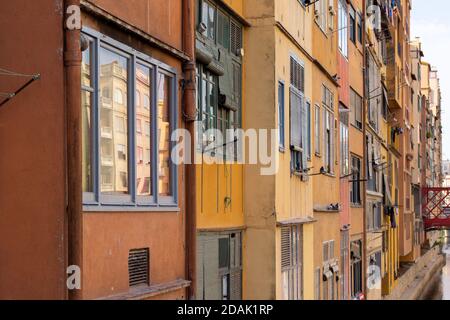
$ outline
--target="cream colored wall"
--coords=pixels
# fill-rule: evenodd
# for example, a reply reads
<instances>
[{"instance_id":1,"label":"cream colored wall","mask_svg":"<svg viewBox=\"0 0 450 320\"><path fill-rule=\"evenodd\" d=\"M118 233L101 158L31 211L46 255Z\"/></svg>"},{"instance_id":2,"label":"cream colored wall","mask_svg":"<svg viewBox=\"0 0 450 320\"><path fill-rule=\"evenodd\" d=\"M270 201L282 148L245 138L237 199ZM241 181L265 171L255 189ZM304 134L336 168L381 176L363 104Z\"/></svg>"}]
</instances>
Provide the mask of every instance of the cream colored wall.
<instances>
[{"instance_id":1,"label":"cream colored wall","mask_svg":"<svg viewBox=\"0 0 450 320\"><path fill-rule=\"evenodd\" d=\"M291 170L290 165L291 157L288 144L286 146L286 151L279 154L279 172L276 177L276 204L277 220L283 220L302 217L313 216L312 203L312 181L302 182L300 178L296 176L291 176ZM310 99L312 90L312 64L307 58L280 30L276 30L275 36L276 42L276 61L275 66L276 80L274 90L278 87L278 81L283 81L285 85L285 117L284 121L285 125L285 137L289 138L290 128L289 106L290 62L290 56L293 55L305 63L305 97ZM276 116L274 120L278 124L278 113L275 111ZM276 106L278 99L278 90L276 90L277 98L274 102ZM286 139L286 143L289 143L289 139ZM312 165L311 161L308 166Z\"/></svg>"},{"instance_id":2,"label":"cream colored wall","mask_svg":"<svg viewBox=\"0 0 450 320\"><path fill-rule=\"evenodd\" d=\"M312 34L311 30L312 26L312 10L306 8L297 0L277 0L275 8L275 20L286 30L296 43L302 47L306 52L311 53L312 51Z\"/></svg>"},{"instance_id":3,"label":"cream colored wall","mask_svg":"<svg viewBox=\"0 0 450 320\"><path fill-rule=\"evenodd\" d=\"M244 238L243 253L244 272L243 277L243 299L276 299L276 235L275 196L275 176L261 176L259 165L244 165L244 205L246 230ZM274 129L276 124L275 117L276 112L275 75L273 67L275 63L275 38L273 14L270 10L271 6L270 1L248 0L243 2L244 17L253 25L246 30L244 46L245 52L244 60L245 70L244 82L247 88L243 97L246 107L244 111L244 128L265 129Z\"/></svg>"},{"instance_id":4,"label":"cream colored wall","mask_svg":"<svg viewBox=\"0 0 450 320\"><path fill-rule=\"evenodd\" d=\"M321 274L323 274L323 243L327 241L333 240L335 241L334 250L334 256L338 263L339 267L341 267L340 258L340 232L341 228L340 223L340 213L332 213L316 212L317 223L314 224L314 269L321 268ZM323 286L324 282L320 280L321 296L321 300L323 297ZM341 295L340 289L340 282L337 284L339 296ZM314 277L312 277L313 289L314 287Z\"/></svg>"}]
</instances>

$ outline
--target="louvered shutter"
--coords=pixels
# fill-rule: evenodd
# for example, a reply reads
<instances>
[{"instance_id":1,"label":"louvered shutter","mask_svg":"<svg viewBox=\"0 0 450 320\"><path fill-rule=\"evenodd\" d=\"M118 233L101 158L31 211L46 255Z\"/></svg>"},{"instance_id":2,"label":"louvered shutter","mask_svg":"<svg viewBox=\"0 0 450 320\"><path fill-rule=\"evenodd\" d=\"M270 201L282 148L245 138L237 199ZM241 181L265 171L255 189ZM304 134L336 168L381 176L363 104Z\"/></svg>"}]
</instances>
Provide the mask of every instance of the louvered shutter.
<instances>
[{"instance_id":1,"label":"louvered shutter","mask_svg":"<svg viewBox=\"0 0 450 320\"><path fill-rule=\"evenodd\" d=\"M335 122L334 115L331 113L329 113L330 129L330 172L333 173L334 173L335 158Z\"/></svg>"},{"instance_id":2,"label":"louvered shutter","mask_svg":"<svg viewBox=\"0 0 450 320\"><path fill-rule=\"evenodd\" d=\"M230 46L232 54L236 55L240 55L239 54L240 49L242 49L242 29L236 22L232 21L231 20L230 27L230 39L231 37Z\"/></svg>"},{"instance_id":3,"label":"louvered shutter","mask_svg":"<svg viewBox=\"0 0 450 320\"><path fill-rule=\"evenodd\" d=\"M323 156L323 163L326 169L328 164L327 161L328 152L327 137L327 132L328 120L327 116L328 114L326 109L324 107L323 109L323 115L322 120L323 126L322 124L323 131L322 136Z\"/></svg>"},{"instance_id":4,"label":"louvered shutter","mask_svg":"<svg viewBox=\"0 0 450 320\"><path fill-rule=\"evenodd\" d=\"M281 230L281 265L282 269L291 267L292 255L292 250L291 246L292 242L291 237L291 228L289 227L283 227Z\"/></svg>"},{"instance_id":5,"label":"louvered shutter","mask_svg":"<svg viewBox=\"0 0 450 320\"><path fill-rule=\"evenodd\" d=\"M202 236L198 236L197 239L197 244L196 267L197 283L196 300L203 300L205 299L204 294L204 270L203 266L204 262L204 239Z\"/></svg>"},{"instance_id":6,"label":"louvered shutter","mask_svg":"<svg viewBox=\"0 0 450 320\"><path fill-rule=\"evenodd\" d=\"M323 261L324 263L329 261L330 257L329 256L329 242L324 242L323 245Z\"/></svg>"},{"instance_id":7,"label":"louvered shutter","mask_svg":"<svg viewBox=\"0 0 450 320\"><path fill-rule=\"evenodd\" d=\"M367 138L367 150L368 148L367 157L367 164L369 179L371 179L373 175L372 169L373 169L372 163L373 161L373 150L372 139L370 135L368 135Z\"/></svg>"},{"instance_id":8,"label":"louvered shutter","mask_svg":"<svg viewBox=\"0 0 450 320\"><path fill-rule=\"evenodd\" d=\"M217 236L209 235L204 237L204 257L203 261L204 287L204 299L211 300L219 300L222 298L221 293L221 280L219 277L219 241Z\"/></svg>"},{"instance_id":9,"label":"louvered shutter","mask_svg":"<svg viewBox=\"0 0 450 320\"><path fill-rule=\"evenodd\" d=\"M301 134L302 142L302 169L305 170L307 169L308 144L307 141L308 134L307 109L306 101L305 101L304 97L301 97L301 124L302 136Z\"/></svg>"},{"instance_id":10,"label":"louvered shutter","mask_svg":"<svg viewBox=\"0 0 450 320\"><path fill-rule=\"evenodd\" d=\"M230 300L242 300L242 272L240 269L236 269L231 271L230 278Z\"/></svg>"},{"instance_id":11,"label":"louvered shutter","mask_svg":"<svg viewBox=\"0 0 450 320\"><path fill-rule=\"evenodd\" d=\"M322 1L326 1L327 0L319 0L314 3L314 12L316 21L320 24L318 25L322 25L321 19L321 9L320 11L321 3Z\"/></svg>"},{"instance_id":12,"label":"louvered shutter","mask_svg":"<svg viewBox=\"0 0 450 320\"><path fill-rule=\"evenodd\" d=\"M300 95L296 93L292 88L290 94L290 133L291 131L290 140L291 147L299 149L301 148L301 125L300 121L301 111L301 99Z\"/></svg>"}]
</instances>

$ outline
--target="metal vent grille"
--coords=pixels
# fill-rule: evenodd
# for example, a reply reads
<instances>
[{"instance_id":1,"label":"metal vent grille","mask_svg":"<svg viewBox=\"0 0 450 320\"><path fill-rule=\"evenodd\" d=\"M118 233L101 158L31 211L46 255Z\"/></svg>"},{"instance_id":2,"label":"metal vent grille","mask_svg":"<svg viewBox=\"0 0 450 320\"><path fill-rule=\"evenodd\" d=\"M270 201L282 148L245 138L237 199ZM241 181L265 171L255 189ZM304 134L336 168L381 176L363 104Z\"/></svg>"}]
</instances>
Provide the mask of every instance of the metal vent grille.
<instances>
[{"instance_id":1,"label":"metal vent grille","mask_svg":"<svg viewBox=\"0 0 450 320\"><path fill-rule=\"evenodd\" d=\"M128 259L129 281L129 286L135 286L145 284L149 285L149 248L143 249L136 249L130 250Z\"/></svg>"},{"instance_id":2,"label":"metal vent grille","mask_svg":"<svg viewBox=\"0 0 450 320\"><path fill-rule=\"evenodd\" d=\"M242 29L239 25L232 21L231 22L231 26L230 30L231 36L231 52L236 55L239 55L242 48Z\"/></svg>"},{"instance_id":3,"label":"metal vent grille","mask_svg":"<svg viewBox=\"0 0 450 320\"><path fill-rule=\"evenodd\" d=\"M291 257L292 253L291 244L292 243L291 238L291 229L288 227L283 227L281 230L281 264L282 268L287 268L291 267Z\"/></svg>"}]
</instances>

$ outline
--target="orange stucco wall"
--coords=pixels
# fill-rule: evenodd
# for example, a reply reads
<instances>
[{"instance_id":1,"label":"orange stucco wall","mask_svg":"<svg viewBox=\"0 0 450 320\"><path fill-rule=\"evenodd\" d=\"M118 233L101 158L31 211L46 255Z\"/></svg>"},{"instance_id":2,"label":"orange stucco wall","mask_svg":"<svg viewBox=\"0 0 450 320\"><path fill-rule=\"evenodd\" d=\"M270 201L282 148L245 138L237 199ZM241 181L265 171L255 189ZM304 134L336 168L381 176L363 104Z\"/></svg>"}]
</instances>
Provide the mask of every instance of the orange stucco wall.
<instances>
[{"instance_id":1,"label":"orange stucco wall","mask_svg":"<svg viewBox=\"0 0 450 320\"><path fill-rule=\"evenodd\" d=\"M131 249L149 248L150 274L150 285L162 284L185 279L185 239L184 182L184 169L180 166L178 170L178 199L180 211L170 212L83 212L83 238L82 299L102 298L124 294L129 291L128 278L128 254ZM152 57L176 69L179 77L182 77L182 62L173 56L147 44L139 39L122 32L118 28L94 18L88 14L83 14L83 26L96 30L118 41ZM131 13L125 13L123 8L128 6L128 1L94 1L126 20L130 24L141 28L144 20L159 21L161 13L160 7L166 7L166 2L160 1L151 2L151 9L146 6L147 1L142 1L135 7L130 6ZM162 19L155 31L152 26L146 29L154 35L163 32L166 36L159 38L175 46L180 47L173 34L180 36L181 32L181 10L172 0L169 8L174 5L175 9L170 13L171 19ZM152 299L166 298L181 299L186 297L185 290L181 289L161 296L156 296ZM179 127L183 127L183 121L181 109L182 88L178 87L178 121ZM133 12L138 9L144 12Z\"/></svg>"},{"instance_id":2,"label":"orange stucco wall","mask_svg":"<svg viewBox=\"0 0 450 320\"><path fill-rule=\"evenodd\" d=\"M41 73L41 79L32 84L0 109L0 221L0 299L63 299L66 293L65 284L65 190L64 139L65 133L63 55L62 1L36 1L18 0L2 2L2 13L0 21L0 67L17 72L29 74ZM29 78L0 76L0 92L13 92L26 82Z\"/></svg>"}]
</instances>

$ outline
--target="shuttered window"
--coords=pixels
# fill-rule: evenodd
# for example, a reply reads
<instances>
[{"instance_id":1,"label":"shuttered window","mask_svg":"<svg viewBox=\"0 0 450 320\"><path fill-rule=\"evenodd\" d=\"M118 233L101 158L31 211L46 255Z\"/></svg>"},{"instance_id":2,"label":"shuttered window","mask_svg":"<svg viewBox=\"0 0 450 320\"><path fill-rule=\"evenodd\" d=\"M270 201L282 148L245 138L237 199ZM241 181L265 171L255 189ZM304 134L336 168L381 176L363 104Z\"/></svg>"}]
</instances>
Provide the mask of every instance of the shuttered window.
<instances>
[{"instance_id":1,"label":"shuttered window","mask_svg":"<svg viewBox=\"0 0 450 320\"><path fill-rule=\"evenodd\" d=\"M323 128L324 160L324 167L327 173L334 174L335 152L335 130L334 107L334 95L324 84L322 88L323 120L324 122Z\"/></svg>"},{"instance_id":2,"label":"shuttered window","mask_svg":"<svg viewBox=\"0 0 450 320\"><path fill-rule=\"evenodd\" d=\"M290 61L290 79L291 85L299 91L303 93L304 93L305 87L305 72L304 65L298 61L297 60L297 59L291 56Z\"/></svg>"},{"instance_id":3,"label":"shuttered window","mask_svg":"<svg viewBox=\"0 0 450 320\"><path fill-rule=\"evenodd\" d=\"M322 281L321 274L321 269L319 268L317 268L315 272L314 283L314 299L317 301L321 299L321 285Z\"/></svg>"},{"instance_id":4,"label":"shuttered window","mask_svg":"<svg viewBox=\"0 0 450 320\"><path fill-rule=\"evenodd\" d=\"M349 152L349 137L348 118L348 114L346 113L341 113L340 116L340 145L341 167L341 176L346 176L350 173Z\"/></svg>"},{"instance_id":5,"label":"shuttered window","mask_svg":"<svg viewBox=\"0 0 450 320\"><path fill-rule=\"evenodd\" d=\"M360 189L361 181L361 159L360 159L356 157L352 157L352 174L353 172L350 191L350 201L352 205L356 205L357 206L361 205L361 187Z\"/></svg>"},{"instance_id":6,"label":"shuttered window","mask_svg":"<svg viewBox=\"0 0 450 320\"><path fill-rule=\"evenodd\" d=\"M281 228L281 266L282 274L283 296L284 300L301 300L303 297L303 270L302 266L303 258L303 249L302 251L303 242L302 225L295 225Z\"/></svg>"},{"instance_id":7,"label":"shuttered window","mask_svg":"<svg viewBox=\"0 0 450 320\"><path fill-rule=\"evenodd\" d=\"M315 154L320 156L321 152L321 113L320 106L316 105L314 109L314 129L315 149Z\"/></svg>"},{"instance_id":8,"label":"shuttered window","mask_svg":"<svg viewBox=\"0 0 450 320\"><path fill-rule=\"evenodd\" d=\"M231 53L235 55L240 56L240 51L243 47L242 42L242 27L234 21L232 19L231 24L231 33L230 31L231 37L231 41L230 39L231 45Z\"/></svg>"},{"instance_id":9,"label":"shuttered window","mask_svg":"<svg viewBox=\"0 0 450 320\"><path fill-rule=\"evenodd\" d=\"M222 11L218 10L217 15L217 43L219 44L226 49L230 49L230 21L229 17L225 15Z\"/></svg>"},{"instance_id":10,"label":"shuttered window","mask_svg":"<svg viewBox=\"0 0 450 320\"><path fill-rule=\"evenodd\" d=\"M242 246L241 233L235 232L233 233L208 233L200 234L197 239L197 299L202 300L242 300Z\"/></svg>"},{"instance_id":11,"label":"shuttered window","mask_svg":"<svg viewBox=\"0 0 450 320\"><path fill-rule=\"evenodd\" d=\"M285 146L285 91L284 93L285 87L283 82L279 82L278 85L278 118L279 140L279 146L280 150L284 150Z\"/></svg>"},{"instance_id":12,"label":"shuttered window","mask_svg":"<svg viewBox=\"0 0 450 320\"><path fill-rule=\"evenodd\" d=\"M136 249L130 250L128 260L129 282L129 286L148 285L149 283L149 248L143 249Z\"/></svg>"},{"instance_id":13,"label":"shuttered window","mask_svg":"<svg viewBox=\"0 0 450 320\"><path fill-rule=\"evenodd\" d=\"M357 128L361 130L362 130L362 101L362 97L356 93L353 89L350 89L350 99L351 119L351 124L355 126Z\"/></svg>"},{"instance_id":14,"label":"shuttered window","mask_svg":"<svg viewBox=\"0 0 450 320\"><path fill-rule=\"evenodd\" d=\"M311 105L306 103L304 95L305 81L305 72L303 64L293 57L290 57L290 79L291 83L290 96L290 138L292 171L297 172L304 172L307 168L307 160L309 152L308 148L310 144L310 136L309 121L310 115L308 109Z\"/></svg>"}]
</instances>

